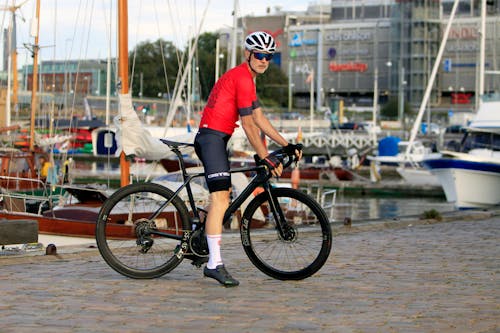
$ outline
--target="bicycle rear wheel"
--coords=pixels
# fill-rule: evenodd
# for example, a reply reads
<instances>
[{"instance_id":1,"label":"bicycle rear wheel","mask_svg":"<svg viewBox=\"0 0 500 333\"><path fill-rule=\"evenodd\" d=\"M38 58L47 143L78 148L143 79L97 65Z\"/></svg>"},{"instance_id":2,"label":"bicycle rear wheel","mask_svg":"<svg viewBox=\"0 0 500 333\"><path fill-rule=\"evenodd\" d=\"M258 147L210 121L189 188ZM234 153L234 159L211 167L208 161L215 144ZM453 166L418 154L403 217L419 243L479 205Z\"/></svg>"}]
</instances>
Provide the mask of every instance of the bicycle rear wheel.
<instances>
[{"instance_id":1,"label":"bicycle rear wheel","mask_svg":"<svg viewBox=\"0 0 500 333\"><path fill-rule=\"evenodd\" d=\"M185 204L179 197L175 197L169 205L162 206L175 195L168 188L152 183L136 183L121 188L107 199L100 211L96 225L96 239L98 248L102 256L109 266L121 274L132 278L143 279L155 278L164 275L176 267L182 260L182 255L177 255L181 245L181 239L185 231L190 231L189 215ZM151 231L165 233L172 237L151 234ZM152 219L152 214L160 209L158 216Z\"/></svg>"},{"instance_id":2,"label":"bicycle rear wheel","mask_svg":"<svg viewBox=\"0 0 500 333\"><path fill-rule=\"evenodd\" d=\"M282 280L298 280L306 278L317 272L324 264L328 258L332 244L332 236L330 224L328 218L323 210L316 201L306 194L297 190L288 188L272 188L271 192L279 204L278 210L281 209L285 222L286 235L280 233L277 228L277 224L266 192L261 193L252 200L245 211L242 219L240 231L243 247L247 255L253 264L264 273L274 278Z\"/></svg>"}]
</instances>

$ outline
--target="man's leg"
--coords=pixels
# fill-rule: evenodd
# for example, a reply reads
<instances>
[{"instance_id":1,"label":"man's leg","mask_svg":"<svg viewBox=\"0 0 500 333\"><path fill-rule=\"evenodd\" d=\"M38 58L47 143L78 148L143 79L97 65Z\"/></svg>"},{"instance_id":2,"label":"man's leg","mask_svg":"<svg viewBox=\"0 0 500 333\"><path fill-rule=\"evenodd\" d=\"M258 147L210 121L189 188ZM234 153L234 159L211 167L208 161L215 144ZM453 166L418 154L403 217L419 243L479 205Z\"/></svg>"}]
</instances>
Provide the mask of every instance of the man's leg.
<instances>
[{"instance_id":1,"label":"man's leg","mask_svg":"<svg viewBox=\"0 0 500 333\"><path fill-rule=\"evenodd\" d=\"M225 212L229 205L229 190L225 190L221 191L212 192L210 196L210 203L206 223L206 227L207 241L209 249L209 260L204 270L204 275L215 279L220 283L227 287L236 286L240 283L232 277L226 270L221 257L222 222Z\"/></svg>"},{"instance_id":2,"label":"man's leg","mask_svg":"<svg viewBox=\"0 0 500 333\"><path fill-rule=\"evenodd\" d=\"M219 265L223 264L220 250L222 231L222 222L224 214L229 204L229 191L218 191L210 194L210 204L206 221L206 232L209 251L209 260L206 266L210 269L215 269Z\"/></svg>"}]
</instances>

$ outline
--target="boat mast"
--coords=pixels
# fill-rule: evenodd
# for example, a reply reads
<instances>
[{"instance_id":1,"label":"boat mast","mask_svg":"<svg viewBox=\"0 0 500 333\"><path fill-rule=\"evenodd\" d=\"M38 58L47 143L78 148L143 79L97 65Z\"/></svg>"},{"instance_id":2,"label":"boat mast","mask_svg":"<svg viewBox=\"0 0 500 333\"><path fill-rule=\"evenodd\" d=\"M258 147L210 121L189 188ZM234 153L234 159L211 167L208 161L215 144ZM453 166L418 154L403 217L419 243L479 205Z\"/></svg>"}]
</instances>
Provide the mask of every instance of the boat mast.
<instances>
[{"instance_id":1,"label":"boat mast","mask_svg":"<svg viewBox=\"0 0 500 333\"><path fill-rule=\"evenodd\" d=\"M37 112L37 96L36 96L38 88L38 61L39 39L39 27L40 5L40 0L36 0L36 9L35 22L34 22L36 30L34 35L35 39L33 47L33 66L32 85L31 106L30 129L30 134L29 149L32 153L34 150L34 137L35 119Z\"/></svg>"},{"instance_id":2,"label":"boat mast","mask_svg":"<svg viewBox=\"0 0 500 333\"><path fill-rule=\"evenodd\" d=\"M129 91L128 68L128 9L127 0L119 0L118 3L118 83L121 88L121 94L126 95ZM129 185L130 169L130 163L126 158L125 153L122 151L120 155L120 163L121 177L120 175L121 186Z\"/></svg>"},{"instance_id":3,"label":"boat mast","mask_svg":"<svg viewBox=\"0 0 500 333\"><path fill-rule=\"evenodd\" d=\"M459 0L454 0L454 2L448 22L444 32L440 47L438 51L428 83L415 121L410 136L409 143L406 150L406 156L409 156L414 141L415 141L420 124L422 120L425 109L428 102L438 69L440 65L442 56L444 52L450 29L454 19L456 11L458 6Z\"/></svg>"},{"instance_id":4,"label":"boat mast","mask_svg":"<svg viewBox=\"0 0 500 333\"><path fill-rule=\"evenodd\" d=\"M486 26L486 0L482 0L481 3L480 40L480 48L479 71L479 84L478 91L476 94L476 113L482 101L481 99L484 95L485 91L484 86L485 60L485 48Z\"/></svg>"}]
</instances>

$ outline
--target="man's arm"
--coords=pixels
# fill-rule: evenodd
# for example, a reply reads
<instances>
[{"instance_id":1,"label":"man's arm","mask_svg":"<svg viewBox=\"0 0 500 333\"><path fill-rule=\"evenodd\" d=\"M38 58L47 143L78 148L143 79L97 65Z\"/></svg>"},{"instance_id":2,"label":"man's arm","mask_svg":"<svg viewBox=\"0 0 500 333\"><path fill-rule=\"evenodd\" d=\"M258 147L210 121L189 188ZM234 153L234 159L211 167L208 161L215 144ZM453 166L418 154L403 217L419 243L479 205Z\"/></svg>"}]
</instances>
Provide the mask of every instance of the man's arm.
<instances>
[{"instance_id":1,"label":"man's arm","mask_svg":"<svg viewBox=\"0 0 500 333\"><path fill-rule=\"evenodd\" d=\"M286 146L289 142L277 131L264 114L260 107L252 111L252 116L255 123L258 128L264 132L267 136L278 144L282 146Z\"/></svg>"},{"instance_id":2,"label":"man's arm","mask_svg":"<svg viewBox=\"0 0 500 333\"><path fill-rule=\"evenodd\" d=\"M250 143L255 150L257 154L261 159L267 157L268 153L267 149L262 141L260 134L260 129L257 125L254 119L253 115L247 115L241 117L241 124L244 131Z\"/></svg>"}]
</instances>

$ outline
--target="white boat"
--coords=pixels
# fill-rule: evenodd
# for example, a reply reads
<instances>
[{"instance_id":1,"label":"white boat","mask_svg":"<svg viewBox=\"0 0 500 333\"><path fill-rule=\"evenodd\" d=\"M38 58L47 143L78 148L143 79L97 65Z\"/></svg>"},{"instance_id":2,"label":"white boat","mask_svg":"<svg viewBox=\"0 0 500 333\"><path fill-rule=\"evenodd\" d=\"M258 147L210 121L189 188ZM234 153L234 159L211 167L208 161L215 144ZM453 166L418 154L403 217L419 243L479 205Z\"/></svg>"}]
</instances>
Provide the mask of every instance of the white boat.
<instances>
[{"instance_id":1,"label":"white boat","mask_svg":"<svg viewBox=\"0 0 500 333\"><path fill-rule=\"evenodd\" d=\"M439 187L440 183L436 176L422 166L422 161L429 159L435 159L441 157L441 153L433 152L431 148L424 146L421 141L413 141L412 143L408 141L400 141L398 144L398 152L396 155L388 156L368 156L368 159L378 164L382 163L395 164L399 166L395 169L406 183L420 185L435 185Z\"/></svg>"},{"instance_id":2,"label":"white boat","mask_svg":"<svg viewBox=\"0 0 500 333\"><path fill-rule=\"evenodd\" d=\"M461 209L472 208L485 208L500 204L500 101L482 101L476 117L467 130L462 140L460 152L443 151L443 158L424 160L425 167L438 177L446 196L448 202L455 202L456 207Z\"/></svg>"}]
</instances>

